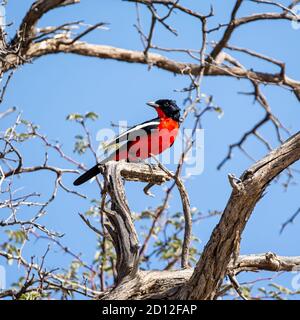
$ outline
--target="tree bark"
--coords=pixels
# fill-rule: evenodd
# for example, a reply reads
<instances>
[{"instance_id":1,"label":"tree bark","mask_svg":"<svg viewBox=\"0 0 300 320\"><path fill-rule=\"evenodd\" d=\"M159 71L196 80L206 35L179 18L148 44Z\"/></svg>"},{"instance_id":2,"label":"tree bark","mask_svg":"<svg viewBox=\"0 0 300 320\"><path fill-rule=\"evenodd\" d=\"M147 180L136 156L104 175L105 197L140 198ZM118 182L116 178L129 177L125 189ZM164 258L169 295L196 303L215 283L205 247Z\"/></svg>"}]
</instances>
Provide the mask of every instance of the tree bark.
<instances>
[{"instance_id":1,"label":"tree bark","mask_svg":"<svg viewBox=\"0 0 300 320\"><path fill-rule=\"evenodd\" d=\"M150 298L169 299L177 299L210 300L216 298L226 274L237 274L243 271L267 270L276 271L291 271L300 266L300 257L279 257L272 253L261 255L239 256L239 247L242 233L256 205L263 195L269 183L285 169L300 159L300 131L289 139L279 147L245 171L239 179L229 174L229 180L233 190L219 223L215 228L194 270L189 269L169 272L170 271L139 271L137 266L125 269L134 271L129 278L123 275L115 288L104 295L103 299L146 299ZM129 178L134 175L134 181L139 180L146 182L158 182L156 175L167 180L168 175L158 168L152 173L148 166L140 164L109 164L115 173L109 175ZM118 181L118 187L108 187L114 203L122 202L118 194L122 194L123 199L125 199L123 188ZM121 251L118 248L123 246L124 238L112 234L116 248L117 253ZM132 220L125 240L129 238L131 233L136 246L137 240ZM123 210L127 213L125 220L131 220L129 208L126 206L124 210L117 209L115 214L123 216ZM115 182L110 179L106 181L114 186ZM138 259L131 259L127 261L137 263ZM137 254L131 249L132 258ZM110 219L111 223L115 224L114 219ZM123 221L125 227L129 222ZM130 244L127 249L132 248Z\"/></svg>"},{"instance_id":2,"label":"tree bark","mask_svg":"<svg viewBox=\"0 0 300 320\"><path fill-rule=\"evenodd\" d=\"M191 278L183 287L178 297L181 299L198 299L203 300L214 299L226 274L231 259L237 259L242 233L256 205L261 198L268 184L285 169L295 162L300 159L300 133L297 133L289 139L278 148L256 163L243 173L239 180L231 175L229 177L233 190L225 210L219 223L215 228L209 241L204 250Z\"/></svg>"}]
</instances>

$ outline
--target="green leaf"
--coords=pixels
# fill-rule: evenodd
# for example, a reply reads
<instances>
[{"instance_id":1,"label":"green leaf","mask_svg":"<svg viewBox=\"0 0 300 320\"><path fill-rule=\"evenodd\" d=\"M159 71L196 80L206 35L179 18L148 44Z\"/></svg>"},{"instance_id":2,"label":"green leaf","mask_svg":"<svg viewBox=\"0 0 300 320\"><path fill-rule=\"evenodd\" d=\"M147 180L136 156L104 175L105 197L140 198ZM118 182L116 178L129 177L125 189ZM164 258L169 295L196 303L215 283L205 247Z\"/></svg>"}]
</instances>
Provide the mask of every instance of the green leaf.
<instances>
[{"instance_id":1,"label":"green leaf","mask_svg":"<svg viewBox=\"0 0 300 320\"><path fill-rule=\"evenodd\" d=\"M218 117L219 119L223 117L224 113L223 109L217 106L217 107L214 108L214 110L218 115Z\"/></svg>"},{"instance_id":2,"label":"green leaf","mask_svg":"<svg viewBox=\"0 0 300 320\"><path fill-rule=\"evenodd\" d=\"M97 114L94 112L89 112L85 114L85 118L88 119L92 120L93 121L97 120L99 118L98 114Z\"/></svg>"},{"instance_id":3,"label":"green leaf","mask_svg":"<svg viewBox=\"0 0 300 320\"><path fill-rule=\"evenodd\" d=\"M80 114L76 113L71 113L73 114L69 114L66 118L66 120L73 121L81 121L85 118Z\"/></svg>"}]
</instances>

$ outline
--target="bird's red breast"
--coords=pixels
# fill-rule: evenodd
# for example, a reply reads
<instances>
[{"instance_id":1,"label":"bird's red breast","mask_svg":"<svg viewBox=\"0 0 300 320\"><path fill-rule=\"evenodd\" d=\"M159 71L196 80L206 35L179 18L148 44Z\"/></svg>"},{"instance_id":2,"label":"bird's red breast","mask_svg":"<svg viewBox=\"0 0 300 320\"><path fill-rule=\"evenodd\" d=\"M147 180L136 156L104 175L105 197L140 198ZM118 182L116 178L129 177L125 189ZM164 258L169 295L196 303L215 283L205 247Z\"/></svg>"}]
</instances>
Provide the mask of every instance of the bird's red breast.
<instances>
[{"instance_id":1,"label":"bird's red breast","mask_svg":"<svg viewBox=\"0 0 300 320\"><path fill-rule=\"evenodd\" d=\"M170 118L162 117L158 126L157 129L154 129L146 135L141 137L134 141L129 144L127 159L131 162L137 161L137 159L146 159L153 155L157 155L163 152L169 148L173 145L178 134L179 126L178 122Z\"/></svg>"}]
</instances>

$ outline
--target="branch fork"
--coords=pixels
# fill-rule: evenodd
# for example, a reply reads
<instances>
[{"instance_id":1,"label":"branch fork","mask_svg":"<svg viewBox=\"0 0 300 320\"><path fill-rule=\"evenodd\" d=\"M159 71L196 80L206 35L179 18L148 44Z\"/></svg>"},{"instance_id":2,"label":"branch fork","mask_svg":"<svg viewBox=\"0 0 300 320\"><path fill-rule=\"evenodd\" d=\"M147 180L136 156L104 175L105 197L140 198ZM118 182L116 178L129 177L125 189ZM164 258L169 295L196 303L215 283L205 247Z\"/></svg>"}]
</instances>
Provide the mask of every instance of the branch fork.
<instances>
[{"instance_id":1,"label":"branch fork","mask_svg":"<svg viewBox=\"0 0 300 320\"><path fill-rule=\"evenodd\" d=\"M133 278L137 275L139 267L138 266L140 260L139 253L139 243L137 233L135 229L131 213L126 197L123 180L145 182L149 186L160 185L172 179L175 181L181 195L186 223L184 240L182 258L182 264L183 268L188 268L189 250L191 235L190 203L182 181L159 166L150 166L146 164L128 163L123 161L119 162L112 161L104 165L101 165L101 172L105 180L105 188L111 198L111 209L105 207L104 210L109 222L105 226L113 242L117 256L117 284Z\"/></svg>"}]
</instances>

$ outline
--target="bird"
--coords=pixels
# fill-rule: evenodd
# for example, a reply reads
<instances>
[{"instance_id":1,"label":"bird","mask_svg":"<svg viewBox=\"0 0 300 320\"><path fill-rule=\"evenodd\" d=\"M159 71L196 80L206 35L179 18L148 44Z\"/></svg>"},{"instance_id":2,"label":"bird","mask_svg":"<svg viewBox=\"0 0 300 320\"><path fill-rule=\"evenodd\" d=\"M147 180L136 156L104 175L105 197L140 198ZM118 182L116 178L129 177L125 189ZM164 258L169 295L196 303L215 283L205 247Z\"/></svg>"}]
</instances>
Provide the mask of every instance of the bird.
<instances>
[{"instance_id":1,"label":"bird","mask_svg":"<svg viewBox=\"0 0 300 320\"><path fill-rule=\"evenodd\" d=\"M174 143L178 134L182 120L181 115L181 110L177 105L175 100L165 99L160 99L154 102L148 102L147 105L155 109L157 113L157 117L130 128L116 137L104 147L108 149L114 147L115 149L108 157L98 163L79 177L73 183L76 187L88 181L100 173L100 166L112 160L117 161L124 160L128 162L140 162L152 156L158 155L171 147Z\"/></svg>"}]
</instances>

